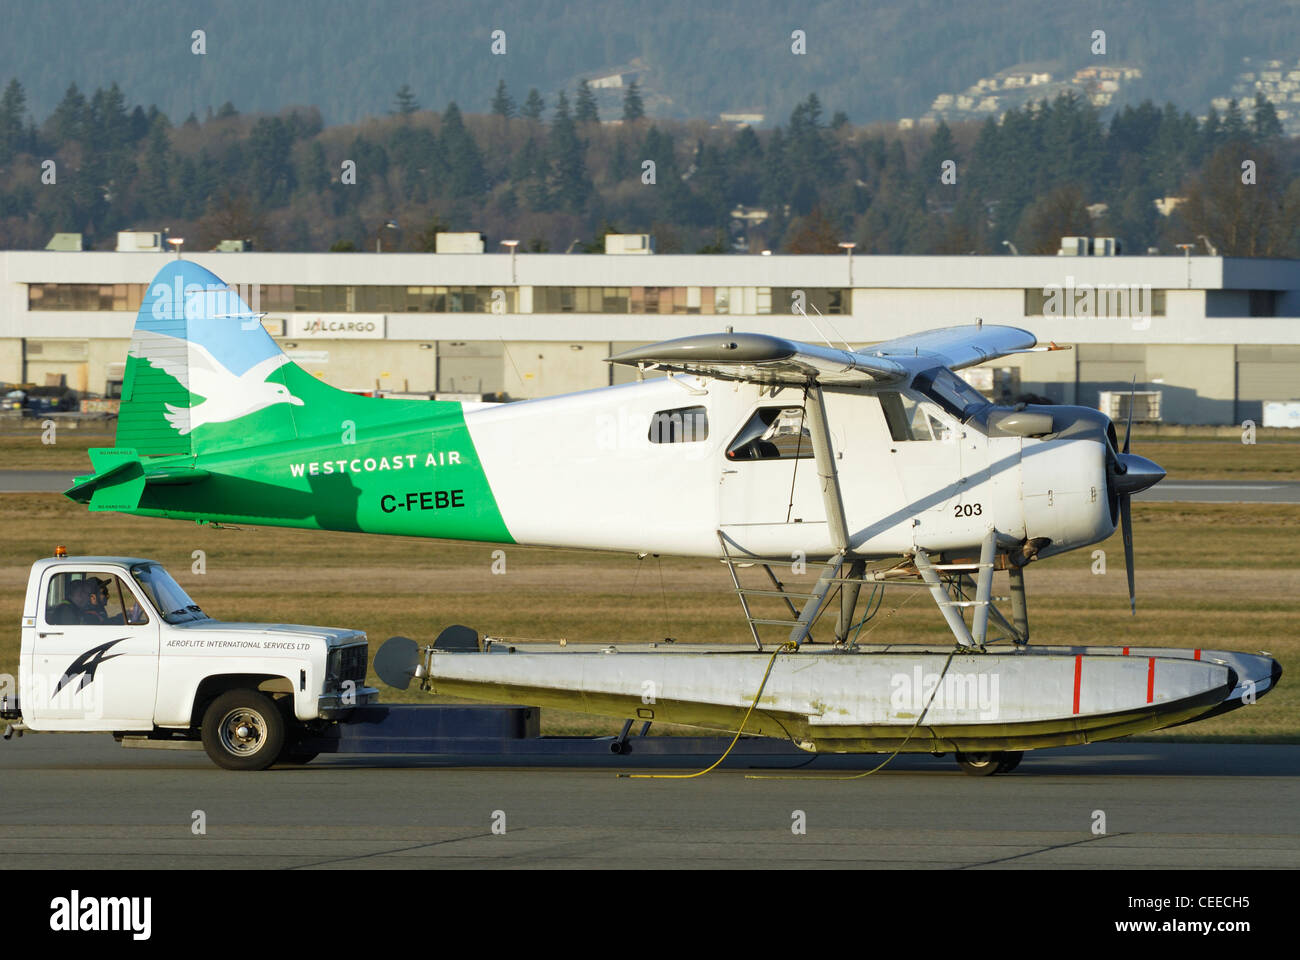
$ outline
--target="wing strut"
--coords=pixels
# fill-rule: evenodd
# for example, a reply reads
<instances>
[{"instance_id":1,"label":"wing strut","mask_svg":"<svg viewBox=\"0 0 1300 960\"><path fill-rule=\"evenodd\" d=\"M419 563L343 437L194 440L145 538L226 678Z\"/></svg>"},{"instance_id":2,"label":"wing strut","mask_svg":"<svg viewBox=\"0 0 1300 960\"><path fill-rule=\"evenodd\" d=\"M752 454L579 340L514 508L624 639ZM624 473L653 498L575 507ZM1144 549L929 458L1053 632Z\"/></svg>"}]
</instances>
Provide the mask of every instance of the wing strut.
<instances>
[{"instance_id":1,"label":"wing strut","mask_svg":"<svg viewBox=\"0 0 1300 960\"><path fill-rule=\"evenodd\" d=\"M808 386L807 419L832 543L841 557L848 551L849 539L842 497L835 465L833 448L829 430L822 389L815 381Z\"/></svg>"},{"instance_id":2,"label":"wing strut","mask_svg":"<svg viewBox=\"0 0 1300 960\"><path fill-rule=\"evenodd\" d=\"M822 388L817 382L810 382L807 388L807 420L830 534L836 553L826 564L789 637L789 641L798 646L808 638L810 630L831 590L839 581L840 570L849 548L849 537L841 490L838 479Z\"/></svg>"}]
</instances>

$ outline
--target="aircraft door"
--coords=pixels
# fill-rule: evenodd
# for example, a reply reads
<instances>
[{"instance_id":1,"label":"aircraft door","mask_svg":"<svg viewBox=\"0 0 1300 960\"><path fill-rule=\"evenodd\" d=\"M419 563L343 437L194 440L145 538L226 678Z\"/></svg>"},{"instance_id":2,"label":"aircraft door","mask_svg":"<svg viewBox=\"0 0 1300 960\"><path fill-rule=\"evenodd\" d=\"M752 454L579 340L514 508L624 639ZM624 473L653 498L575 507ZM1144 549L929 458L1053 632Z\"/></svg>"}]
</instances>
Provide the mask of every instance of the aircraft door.
<instances>
[{"instance_id":1,"label":"aircraft door","mask_svg":"<svg viewBox=\"0 0 1300 960\"><path fill-rule=\"evenodd\" d=\"M812 523L825 523L825 514L805 411L801 402L783 404L774 399L751 410L741 429L724 450L719 491L719 520L722 525L758 525Z\"/></svg>"},{"instance_id":2,"label":"aircraft door","mask_svg":"<svg viewBox=\"0 0 1300 960\"><path fill-rule=\"evenodd\" d=\"M158 671L159 627L153 614L113 571L80 570L74 572L49 571L42 586L44 603L36 624L29 688L22 693L23 710L39 723L81 730L135 730L152 728Z\"/></svg>"},{"instance_id":3,"label":"aircraft door","mask_svg":"<svg viewBox=\"0 0 1300 960\"><path fill-rule=\"evenodd\" d=\"M909 510L915 513L951 511L961 491L960 484L962 457L962 426L933 402L896 391L882 391L878 395L891 435L890 455L897 469Z\"/></svg>"}]
</instances>

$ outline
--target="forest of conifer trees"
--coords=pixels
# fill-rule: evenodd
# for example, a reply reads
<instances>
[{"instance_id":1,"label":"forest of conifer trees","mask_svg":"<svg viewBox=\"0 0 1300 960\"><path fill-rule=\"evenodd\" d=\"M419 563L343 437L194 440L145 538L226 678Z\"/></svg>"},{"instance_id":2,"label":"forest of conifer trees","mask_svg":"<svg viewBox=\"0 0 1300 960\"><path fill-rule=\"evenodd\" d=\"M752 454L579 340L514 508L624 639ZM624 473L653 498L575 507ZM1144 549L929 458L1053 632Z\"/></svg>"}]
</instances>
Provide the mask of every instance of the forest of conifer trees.
<instances>
[{"instance_id":1,"label":"forest of conifer trees","mask_svg":"<svg viewBox=\"0 0 1300 960\"><path fill-rule=\"evenodd\" d=\"M1126 106L1105 120L1087 103L1068 94L977 123L909 130L854 126L811 94L772 130L647 119L636 84L627 87L620 115L602 117L586 80L574 92L511 91L500 81L487 115L466 115L452 102L439 112L424 108L409 86L396 91L389 114L329 128L311 107L247 116L228 103L208 116L174 120L155 108L132 104L116 84L87 93L72 85L52 112L39 122L29 114L22 84L14 78L0 99L0 245L39 250L56 231L82 233L87 248L112 249L117 230L169 228L204 250L224 239L250 239L260 250L430 250L438 230L476 230L535 251L597 251L605 232L652 232L659 252L838 252L837 242L854 240L860 253L901 254L1054 253L1061 235L1117 236L1127 253L1174 252L1174 244L1203 240L1227 256L1300 256L1300 144L1284 137L1272 106L1264 99L1198 120L1171 104ZM1160 214L1156 199L1183 198L1171 217ZM732 216L737 207L759 212L743 222Z\"/></svg>"}]
</instances>

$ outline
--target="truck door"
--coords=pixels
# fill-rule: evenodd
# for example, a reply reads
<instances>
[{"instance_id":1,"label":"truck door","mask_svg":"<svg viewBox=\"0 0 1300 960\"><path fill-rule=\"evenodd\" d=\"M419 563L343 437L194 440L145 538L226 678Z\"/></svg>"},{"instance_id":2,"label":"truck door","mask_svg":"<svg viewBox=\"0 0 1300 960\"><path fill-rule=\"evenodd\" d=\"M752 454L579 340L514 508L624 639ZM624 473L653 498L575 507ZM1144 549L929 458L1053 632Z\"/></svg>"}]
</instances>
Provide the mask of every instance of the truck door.
<instances>
[{"instance_id":1,"label":"truck door","mask_svg":"<svg viewBox=\"0 0 1300 960\"><path fill-rule=\"evenodd\" d=\"M24 715L30 716L34 730L152 730L158 668L159 628L154 612L139 600L129 584L111 568L55 568L46 572L36 627L30 678L23 694Z\"/></svg>"}]
</instances>

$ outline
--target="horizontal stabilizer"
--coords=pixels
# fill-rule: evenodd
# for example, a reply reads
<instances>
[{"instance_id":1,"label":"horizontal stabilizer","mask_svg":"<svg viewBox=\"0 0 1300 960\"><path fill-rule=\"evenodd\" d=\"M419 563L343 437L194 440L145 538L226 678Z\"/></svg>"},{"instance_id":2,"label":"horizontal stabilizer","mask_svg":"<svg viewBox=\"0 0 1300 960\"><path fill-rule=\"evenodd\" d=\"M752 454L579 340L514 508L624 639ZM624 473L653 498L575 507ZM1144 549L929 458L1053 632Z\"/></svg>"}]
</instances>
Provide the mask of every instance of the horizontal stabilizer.
<instances>
[{"instance_id":1,"label":"horizontal stabilizer","mask_svg":"<svg viewBox=\"0 0 1300 960\"><path fill-rule=\"evenodd\" d=\"M209 476L208 471L188 467L183 464L149 467L134 448L93 448L88 451L95 473L74 478L74 485L63 493L69 499L89 505L89 509L104 511L130 511L136 508L146 485L194 483Z\"/></svg>"},{"instance_id":2,"label":"horizontal stabilizer","mask_svg":"<svg viewBox=\"0 0 1300 960\"><path fill-rule=\"evenodd\" d=\"M74 478L74 485L63 494L76 502L88 504L92 510L133 509L138 503L139 497L144 488L143 469L136 450L132 448L93 448L87 451L95 473Z\"/></svg>"}]
</instances>

